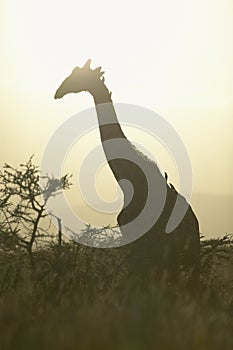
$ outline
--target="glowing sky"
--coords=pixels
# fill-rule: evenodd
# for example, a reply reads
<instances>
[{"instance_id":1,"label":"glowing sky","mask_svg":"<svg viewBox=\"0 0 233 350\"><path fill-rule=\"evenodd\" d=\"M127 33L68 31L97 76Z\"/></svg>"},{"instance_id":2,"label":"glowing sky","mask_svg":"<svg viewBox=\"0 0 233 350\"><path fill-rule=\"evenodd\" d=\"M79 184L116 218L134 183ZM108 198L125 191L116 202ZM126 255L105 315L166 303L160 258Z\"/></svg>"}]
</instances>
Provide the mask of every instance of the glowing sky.
<instances>
[{"instance_id":1,"label":"glowing sky","mask_svg":"<svg viewBox=\"0 0 233 350\"><path fill-rule=\"evenodd\" d=\"M194 176L194 192L217 194L233 194L233 168L232 164L233 146L232 128L233 124L233 46L233 0L211 0L121 1L108 1L104 0L83 2L70 0L63 2L42 0L37 2L26 0L0 0L1 34L0 99L1 119L0 160L15 164L27 159L33 152L38 162L50 135L66 119L77 112L93 105L92 97L84 93L78 96L70 96L60 101L54 101L53 96L56 89L65 76L77 65L82 65L88 58L92 58L93 67L101 65L105 71L106 84L113 93L113 101L136 104L150 108L164 117L174 126L181 136L186 146L192 161ZM161 160L161 164L168 171L175 184L177 180L175 170L165 155ZM149 144L146 136L144 143ZM156 151L153 145L151 151Z\"/></svg>"}]
</instances>

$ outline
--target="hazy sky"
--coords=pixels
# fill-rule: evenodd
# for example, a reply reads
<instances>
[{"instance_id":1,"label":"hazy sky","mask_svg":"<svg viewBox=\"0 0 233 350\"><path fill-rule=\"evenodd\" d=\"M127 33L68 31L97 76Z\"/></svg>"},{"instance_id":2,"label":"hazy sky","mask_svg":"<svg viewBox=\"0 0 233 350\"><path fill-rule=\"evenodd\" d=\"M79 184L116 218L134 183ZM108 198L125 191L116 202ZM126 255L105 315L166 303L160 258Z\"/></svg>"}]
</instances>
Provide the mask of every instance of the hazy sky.
<instances>
[{"instance_id":1,"label":"hazy sky","mask_svg":"<svg viewBox=\"0 0 233 350\"><path fill-rule=\"evenodd\" d=\"M152 109L168 120L176 129L184 141L192 162L194 177L194 192L217 194L233 194L233 167L232 163L233 149L232 131L233 127L233 4L232 0L211 0L121 1L85 1L69 0L63 2L43 0L37 2L26 0L0 0L1 46L0 84L1 96L0 104L1 114L0 161L16 164L25 160L33 153L39 163L44 148L51 134L67 118L81 110L93 106L92 98L87 94L83 93L78 96L69 96L59 102L53 99L54 92L60 83L76 65L83 65L87 58L92 58L93 67L101 65L105 71L106 84L113 93L113 101L136 104ZM176 176L171 164L164 157L160 162L171 175L171 181L176 183Z\"/></svg>"}]
</instances>

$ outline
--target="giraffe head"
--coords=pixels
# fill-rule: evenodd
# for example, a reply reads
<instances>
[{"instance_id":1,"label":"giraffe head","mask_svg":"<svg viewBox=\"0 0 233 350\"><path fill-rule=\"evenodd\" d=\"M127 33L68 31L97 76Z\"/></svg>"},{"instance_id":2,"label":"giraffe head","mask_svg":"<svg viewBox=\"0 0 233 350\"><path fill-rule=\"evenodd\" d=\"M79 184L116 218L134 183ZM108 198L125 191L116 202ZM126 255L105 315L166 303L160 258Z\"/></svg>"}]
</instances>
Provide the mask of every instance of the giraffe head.
<instances>
[{"instance_id":1,"label":"giraffe head","mask_svg":"<svg viewBox=\"0 0 233 350\"><path fill-rule=\"evenodd\" d=\"M104 78L100 79L104 73L105 72L101 72L101 67L99 67L93 70L90 67L91 60L89 58L82 68L78 67L78 66L74 68L71 74L65 79L57 90L54 97L57 99L60 98L69 93L78 93L83 91L87 91L91 92L94 88L97 88L99 84L103 84L104 82Z\"/></svg>"}]
</instances>

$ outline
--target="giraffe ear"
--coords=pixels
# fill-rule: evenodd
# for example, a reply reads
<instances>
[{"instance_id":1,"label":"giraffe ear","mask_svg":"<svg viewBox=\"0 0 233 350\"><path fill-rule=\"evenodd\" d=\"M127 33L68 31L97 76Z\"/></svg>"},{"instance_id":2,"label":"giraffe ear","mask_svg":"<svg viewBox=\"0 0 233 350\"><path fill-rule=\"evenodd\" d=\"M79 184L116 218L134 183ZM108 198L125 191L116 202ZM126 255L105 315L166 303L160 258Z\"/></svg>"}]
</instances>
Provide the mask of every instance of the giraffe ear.
<instances>
[{"instance_id":1,"label":"giraffe ear","mask_svg":"<svg viewBox=\"0 0 233 350\"><path fill-rule=\"evenodd\" d=\"M90 69L91 59L88 59L84 65L83 68L86 69Z\"/></svg>"},{"instance_id":2,"label":"giraffe ear","mask_svg":"<svg viewBox=\"0 0 233 350\"><path fill-rule=\"evenodd\" d=\"M94 69L94 72L99 73L100 73L101 69L101 67L96 67L98 68Z\"/></svg>"}]
</instances>

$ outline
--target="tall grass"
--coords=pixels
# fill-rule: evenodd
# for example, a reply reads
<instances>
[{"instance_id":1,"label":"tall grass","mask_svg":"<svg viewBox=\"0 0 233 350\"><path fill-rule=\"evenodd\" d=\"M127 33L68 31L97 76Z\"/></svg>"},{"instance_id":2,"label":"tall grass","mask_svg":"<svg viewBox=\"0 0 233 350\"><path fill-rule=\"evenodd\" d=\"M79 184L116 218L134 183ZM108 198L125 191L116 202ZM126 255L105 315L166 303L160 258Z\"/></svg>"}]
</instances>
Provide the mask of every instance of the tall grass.
<instances>
[{"instance_id":1,"label":"tall grass","mask_svg":"<svg viewBox=\"0 0 233 350\"><path fill-rule=\"evenodd\" d=\"M23 251L2 252L0 256L0 350L15 349L62 349L140 350L149 349L198 350L233 349L233 284L231 278L233 279L232 247L228 241L207 240L202 242L202 272L200 288L190 292L184 285L170 286L151 278L146 285L140 285L133 275L129 276L127 272L127 248L120 250L113 249L109 250L91 248L72 243L64 244L60 247L53 246L33 252L33 260Z\"/></svg>"}]
</instances>

